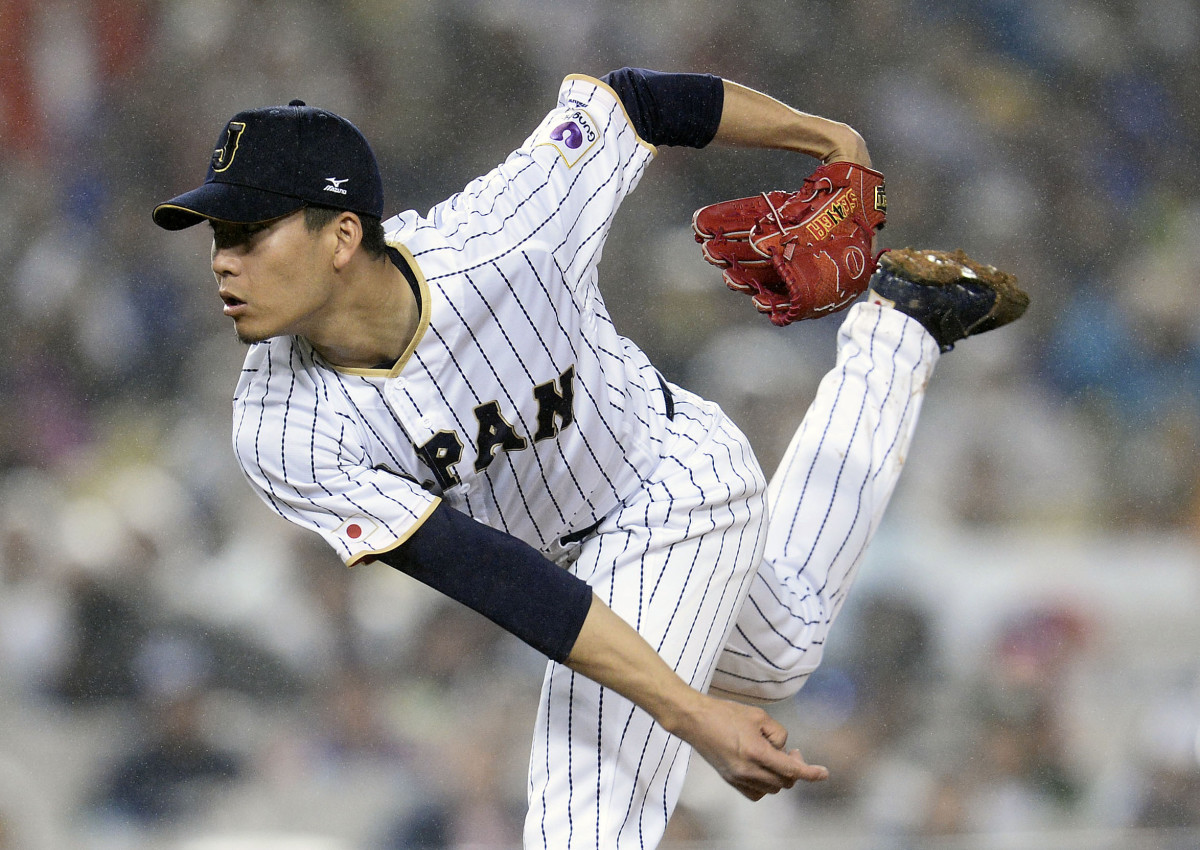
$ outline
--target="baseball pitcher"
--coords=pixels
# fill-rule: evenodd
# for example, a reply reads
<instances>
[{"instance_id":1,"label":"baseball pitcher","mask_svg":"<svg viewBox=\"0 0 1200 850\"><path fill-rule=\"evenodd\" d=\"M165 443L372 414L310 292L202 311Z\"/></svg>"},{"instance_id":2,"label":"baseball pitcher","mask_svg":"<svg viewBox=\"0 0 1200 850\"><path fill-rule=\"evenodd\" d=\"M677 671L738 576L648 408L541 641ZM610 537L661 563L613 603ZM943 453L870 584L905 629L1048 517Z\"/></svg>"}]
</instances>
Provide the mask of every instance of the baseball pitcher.
<instances>
[{"instance_id":1,"label":"baseball pitcher","mask_svg":"<svg viewBox=\"0 0 1200 850\"><path fill-rule=\"evenodd\" d=\"M171 231L209 221L216 292L247 353L233 409L233 448L250 484L274 512L321 535L348 566L383 561L486 615L548 656L530 763L525 845L531 848L643 848L657 845L676 802L692 748L751 800L828 774L786 746L786 731L753 702L792 694L817 665L824 641L897 479L934 364L958 340L1016 319L1026 302L1009 277L958 252L892 251L879 258L872 241L887 216L885 188L860 135L844 124L800 112L766 95L707 74L664 74L627 67L602 77L568 76L550 113L501 164L425 214L408 210L385 220L382 183L371 148L352 123L301 102L238 113L221 129L204 184L156 207L153 220ZM846 309L835 362L769 486L745 437L717 406L667 381L609 319L596 275L613 217L662 146L714 143L792 150L822 163L797 191L770 192L704 208L692 220L705 256L776 325Z\"/></svg>"}]
</instances>

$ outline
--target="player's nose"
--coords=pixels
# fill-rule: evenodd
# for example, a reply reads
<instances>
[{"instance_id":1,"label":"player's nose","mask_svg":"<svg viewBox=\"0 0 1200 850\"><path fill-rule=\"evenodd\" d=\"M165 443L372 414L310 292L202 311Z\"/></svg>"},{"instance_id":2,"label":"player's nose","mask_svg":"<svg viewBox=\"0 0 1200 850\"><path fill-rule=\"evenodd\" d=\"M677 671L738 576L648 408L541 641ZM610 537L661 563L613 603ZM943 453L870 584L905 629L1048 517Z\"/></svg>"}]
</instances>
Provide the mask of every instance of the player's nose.
<instances>
[{"instance_id":1,"label":"player's nose","mask_svg":"<svg viewBox=\"0 0 1200 850\"><path fill-rule=\"evenodd\" d=\"M219 282L224 277L237 274L237 262L236 257L230 249L218 247L214 241L211 253L211 267Z\"/></svg>"}]
</instances>

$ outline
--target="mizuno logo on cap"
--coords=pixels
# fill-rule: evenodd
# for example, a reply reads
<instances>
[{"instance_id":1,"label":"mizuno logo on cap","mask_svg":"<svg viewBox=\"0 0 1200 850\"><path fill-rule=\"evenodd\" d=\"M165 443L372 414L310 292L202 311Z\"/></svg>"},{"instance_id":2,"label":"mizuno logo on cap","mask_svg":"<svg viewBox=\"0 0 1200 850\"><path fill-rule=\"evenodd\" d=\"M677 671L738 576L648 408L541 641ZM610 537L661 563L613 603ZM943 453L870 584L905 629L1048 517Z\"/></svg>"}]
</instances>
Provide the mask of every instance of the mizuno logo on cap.
<instances>
[{"instance_id":1,"label":"mizuno logo on cap","mask_svg":"<svg viewBox=\"0 0 1200 850\"><path fill-rule=\"evenodd\" d=\"M340 178L327 177L326 179L329 184L323 188L323 191L336 193L344 195L348 194L346 189L340 187L347 182L349 178Z\"/></svg>"}]
</instances>

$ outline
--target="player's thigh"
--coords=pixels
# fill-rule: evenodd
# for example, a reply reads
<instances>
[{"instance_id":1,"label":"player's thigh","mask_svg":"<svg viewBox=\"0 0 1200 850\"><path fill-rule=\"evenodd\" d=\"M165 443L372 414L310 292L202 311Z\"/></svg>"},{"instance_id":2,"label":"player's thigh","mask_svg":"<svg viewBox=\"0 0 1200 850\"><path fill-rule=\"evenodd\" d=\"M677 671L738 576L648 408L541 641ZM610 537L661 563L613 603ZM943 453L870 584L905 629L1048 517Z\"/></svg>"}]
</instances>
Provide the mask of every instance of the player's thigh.
<instances>
[{"instance_id":1,"label":"player's thigh","mask_svg":"<svg viewBox=\"0 0 1200 850\"><path fill-rule=\"evenodd\" d=\"M686 395L677 402L676 435L653 479L615 514L603 521L598 533L584 543L573 568L612 609L634 626L685 679L695 684L706 683L714 661L740 609L761 557L766 535L765 480L744 436L715 406L695 404Z\"/></svg>"}]
</instances>

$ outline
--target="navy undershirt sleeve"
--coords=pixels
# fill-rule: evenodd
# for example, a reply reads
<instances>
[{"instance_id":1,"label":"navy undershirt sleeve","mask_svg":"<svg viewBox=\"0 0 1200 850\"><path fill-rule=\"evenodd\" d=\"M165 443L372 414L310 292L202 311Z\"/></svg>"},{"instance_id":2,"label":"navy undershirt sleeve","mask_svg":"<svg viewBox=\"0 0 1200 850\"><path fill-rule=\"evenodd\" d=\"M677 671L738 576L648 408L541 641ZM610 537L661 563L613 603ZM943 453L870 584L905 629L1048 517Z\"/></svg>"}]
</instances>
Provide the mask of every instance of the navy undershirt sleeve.
<instances>
[{"instance_id":1,"label":"navy undershirt sleeve","mask_svg":"<svg viewBox=\"0 0 1200 850\"><path fill-rule=\"evenodd\" d=\"M376 558L482 614L554 661L566 661L580 632L593 599L590 585L558 566L520 540L486 526L441 503L401 547L380 554Z\"/></svg>"},{"instance_id":2,"label":"navy undershirt sleeve","mask_svg":"<svg viewBox=\"0 0 1200 850\"><path fill-rule=\"evenodd\" d=\"M639 136L649 144L703 148L715 137L722 115L724 91L722 78L709 74L667 73L635 68L623 68L606 74L601 79L616 91Z\"/></svg>"}]
</instances>

